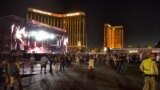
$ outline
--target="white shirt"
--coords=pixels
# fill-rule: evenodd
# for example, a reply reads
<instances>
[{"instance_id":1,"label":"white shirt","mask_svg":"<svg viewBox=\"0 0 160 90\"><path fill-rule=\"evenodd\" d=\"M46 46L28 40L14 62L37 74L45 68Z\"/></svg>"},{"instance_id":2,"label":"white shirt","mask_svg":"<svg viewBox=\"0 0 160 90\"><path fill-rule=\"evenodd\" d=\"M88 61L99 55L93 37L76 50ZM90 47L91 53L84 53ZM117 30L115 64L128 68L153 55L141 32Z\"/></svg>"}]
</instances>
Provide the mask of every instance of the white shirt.
<instances>
[{"instance_id":1,"label":"white shirt","mask_svg":"<svg viewBox=\"0 0 160 90\"><path fill-rule=\"evenodd\" d=\"M40 58L42 59L40 60L42 64L46 64L48 62L48 58L44 56Z\"/></svg>"},{"instance_id":2,"label":"white shirt","mask_svg":"<svg viewBox=\"0 0 160 90\"><path fill-rule=\"evenodd\" d=\"M31 62L35 62L35 57L33 56L30 57Z\"/></svg>"},{"instance_id":3,"label":"white shirt","mask_svg":"<svg viewBox=\"0 0 160 90\"><path fill-rule=\"evenodd\" d=\"M89 70L91 66L94 70L94 60L93 59L89 59L88 66L88 68Z\"/></svg>"},{"instance_id":4,"label":"white shirt","mask_svg":"<svg viewBox=\"0 0 160 90\"><path fill-rule=\"evenodd\" d=\"M156 57L156 61L159 61L160 59L160 55L157 55Z\"/></svg>"},{"instance_id":5,"label":"white shirt","mask_svg":"<svg viewBox=\"0 0 160 90\"><path fill-rule=\"evenodd\" d=\"M76 63L79 63L79 57L77 56L75 57L76 61L75 59Z\"/></svg>"}]
</instances>

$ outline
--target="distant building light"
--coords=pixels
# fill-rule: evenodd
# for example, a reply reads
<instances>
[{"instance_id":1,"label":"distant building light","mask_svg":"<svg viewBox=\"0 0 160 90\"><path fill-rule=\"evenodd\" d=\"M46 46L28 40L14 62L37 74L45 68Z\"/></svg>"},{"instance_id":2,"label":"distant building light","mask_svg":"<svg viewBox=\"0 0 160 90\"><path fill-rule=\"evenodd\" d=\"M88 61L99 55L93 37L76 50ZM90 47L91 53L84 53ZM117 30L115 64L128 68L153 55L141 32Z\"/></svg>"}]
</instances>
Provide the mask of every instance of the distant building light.
<instances>
[{"instance_id":1,"label":"distant building light","mask_svg":"<svg viewBox=\"0 0 160 90\"><path fill-rule=\"evenodd\" d=\"M35 9L32 9L33 13L34 12L43 14L50 15L51 17L52 13L48 12Z\"/></svg>"},{"instance_id":2,"label":"distant building light","mask_svg":"<svg viewBox=\"0 0 160 90\"><path fill-rule=\"evenodd\" d=\"M78 47L81 47L81 41L78 41L77 44Z\"/></svg>"},{"instance_id":3,"label":"distant building light","mask_svg":"<svg viewBox=\"0 0 160 90\"><path fill-rule=\"evenodd\" d=\"M84 13L76 12L78 13L71 13L65 14L66 17L73 16L84 15Z\"/></svg>"},{"instance_id":4,"label":"distant building light","mask_svg":"<svg viewBox=\"0 0 160 90\"><path fill-rule=\"evenodd\" d=\"M83 12L78 12L65 14L57 14L53 13L40 10L31 8L28 8L28 12L29 11L33 12L47 15L51 16L60 17L67 17L74 16L85 15L85 13Z\"/></svg>"},{"instance_id":5,"label":"distant building light","mask_svg":"<svg viewBox=\"0 0 160 90\"><path fill-rule=\"evenodd\" d=\"M58 14L52 13L52 16L59 17L64 17L64 14Z\"/></svg>"},{"instance_id":6,"label":"distant building light","mask_svg":"<svg viewBox=\"0 0 160 90\"><path fill-rule=\"evenodd\" d=\"M123 28L123 26L114 26L115 30L117 28Z\"/></svg>"},{"instance_id":7,"label":"distant building light","mask_svg":"<svg viewBox=\"0 0 160 90\"><path fill-rule=\"evenodd\" d=\"M109 27L111 27L111 25L109 24L106 25Z\"/></svg>"},{"instance_id":8,"label":"distant building light","mask_svg":"<svg viewBox=\"0 0 160 90\"><path fill-rule=\"evenodd\" d=\"M105 46L104 49L105 53L107 50L107 48Z\"/></svg>"},{"instance_id":9,"label":"distant building light","mask_svg":"<svg viewBox=\"0 0 160 90\"><path fill-rule=\"evenodd\" d=\"M138 50L130 50L129 53L138 53Z\"/></svg>"}]
</instances>

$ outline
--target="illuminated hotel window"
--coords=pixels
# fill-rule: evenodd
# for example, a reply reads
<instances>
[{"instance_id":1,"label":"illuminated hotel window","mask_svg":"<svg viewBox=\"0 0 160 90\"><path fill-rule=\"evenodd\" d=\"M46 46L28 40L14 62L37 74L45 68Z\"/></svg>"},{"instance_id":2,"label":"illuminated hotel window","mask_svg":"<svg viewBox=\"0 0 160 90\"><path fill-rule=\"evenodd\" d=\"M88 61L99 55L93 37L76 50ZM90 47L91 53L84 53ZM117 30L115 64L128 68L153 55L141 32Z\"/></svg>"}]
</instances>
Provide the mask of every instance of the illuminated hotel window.
<instances>
[{"instance_id":1,"label":"illuminated hotel window","mask_svg":"<svg viewBox=\"0 0 160 90\"><path fill-rule=\"evenodd\" d=\"M123 26L113 26L106 24L105 23L104 32L104 47L113 48L123 48Z\"/></svg>"}]
</instances>

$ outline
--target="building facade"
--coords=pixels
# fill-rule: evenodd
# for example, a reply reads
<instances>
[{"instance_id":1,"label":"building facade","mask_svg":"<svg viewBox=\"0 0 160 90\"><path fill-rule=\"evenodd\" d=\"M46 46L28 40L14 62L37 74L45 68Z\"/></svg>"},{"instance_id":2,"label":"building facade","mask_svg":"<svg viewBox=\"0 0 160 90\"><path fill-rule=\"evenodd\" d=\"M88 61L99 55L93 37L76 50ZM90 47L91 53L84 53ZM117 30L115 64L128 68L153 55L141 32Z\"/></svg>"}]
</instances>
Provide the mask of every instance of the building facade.
<instances>
[{"instance_id":1,"label":"building facade","mask_svg":"<svg viewBox=\"0 0 160 90\"><path fill-rule=\"evenodd\" d=\"M44 11L36 9L30 8L28 8L27 19L30 19L38 21L55 27L61 28L66 30L68 37L68 47L79 48L85 47L87 46L86 43L86 36L85 19L85 13L83 12L78 12L62 14L57 14Z\"/></svg>"},{"instance_id":2,"label":"building facade","mask_svg":"<svg viewBox=\"0 0 160 90\"><path fill-rule=\"evenodd\" d=\"M124 46L124 40L123 37L124 39L123 32L123 26L112 26L108 24L105 24L104 27L104 47L111 48L123 48Z\"/></svg>"}]
</instances>

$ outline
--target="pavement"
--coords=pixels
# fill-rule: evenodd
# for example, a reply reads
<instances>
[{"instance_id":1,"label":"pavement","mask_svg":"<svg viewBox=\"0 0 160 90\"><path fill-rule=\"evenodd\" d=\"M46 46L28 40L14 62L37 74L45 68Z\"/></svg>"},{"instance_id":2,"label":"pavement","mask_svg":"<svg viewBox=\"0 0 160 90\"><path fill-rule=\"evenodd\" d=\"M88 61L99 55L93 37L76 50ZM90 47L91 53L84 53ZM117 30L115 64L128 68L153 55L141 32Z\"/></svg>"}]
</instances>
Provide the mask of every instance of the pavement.
<instances>
[{"instance_id":1,"label":"pavement","mask_svg":"<svg viewBox=\"0 0 160 90\"><path fill-rule=\"evenodd\" d=\"M96 74L95 80L93 79L89 79L87 76L87 65L83 64L80 69L81 70L76 71L72 68L66 68L66 71L64 72L55 72L54 69L54 65L53 68L53 72L52 74L48 72L45 75L44 73L40 74L40 67L38 64L35 68L34 72L31 74L29 70L29 68L25 68L25 73L21 73L22 77L22 81L23 89L26 90L142 90L143 84L143 76L140 72L138 66L140 65L128 64L126 65L127 67L124 73L116 73L113 69L106 67L103 65L96 65L95 68L95 76ZM160 84L158 81L158 89L156 90L160 90ZM16 90L18 90L17 86L16 88L15 86ZM23 71L22 69L21 72Z\"/></svg>"}]
</instances>

